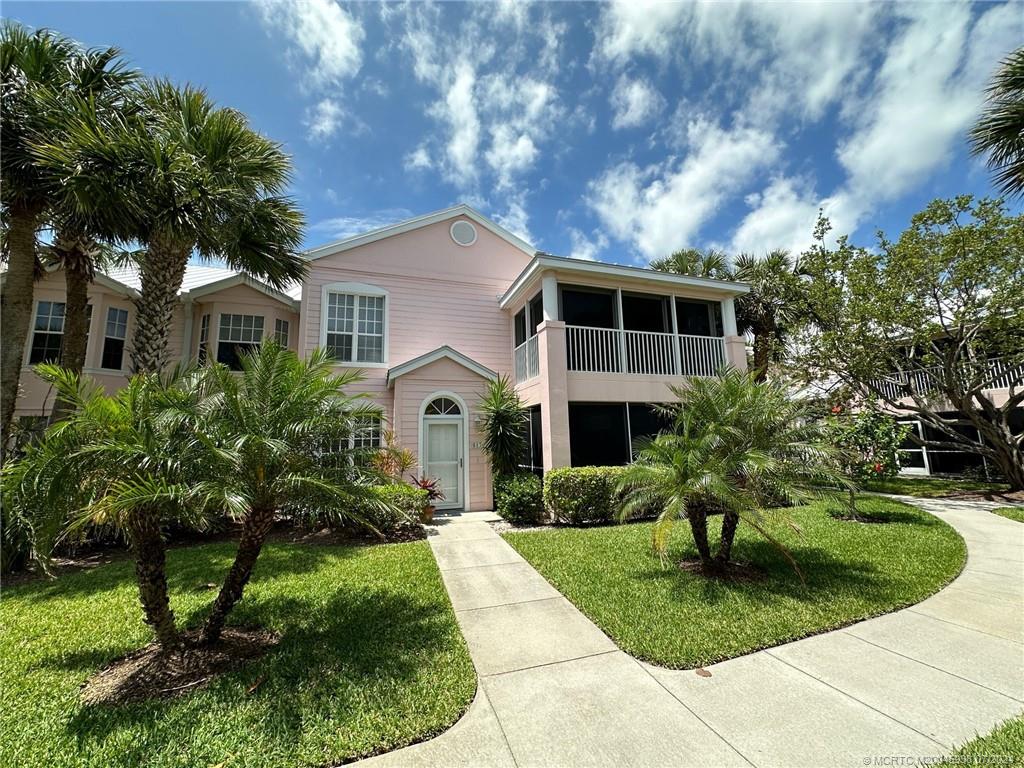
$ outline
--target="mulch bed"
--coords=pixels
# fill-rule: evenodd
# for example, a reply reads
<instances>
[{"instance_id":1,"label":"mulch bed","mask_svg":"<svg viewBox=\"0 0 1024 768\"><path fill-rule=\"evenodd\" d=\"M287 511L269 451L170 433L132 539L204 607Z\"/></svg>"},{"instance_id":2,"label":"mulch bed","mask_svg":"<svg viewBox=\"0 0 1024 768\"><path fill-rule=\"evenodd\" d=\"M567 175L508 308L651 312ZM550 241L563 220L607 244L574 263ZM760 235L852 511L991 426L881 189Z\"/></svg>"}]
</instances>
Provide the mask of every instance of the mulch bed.
<instances>
[{"instance_id":1,"label":"mulch bed","mask_svg":"<svg viewBox=\"0 0 1024 768\"><path fill-rule=\"evenodd\" d=\"M764 581L767 577L767 573L760 568L748 562L732 561L724 566L716 565L710 569L705 567L700 559L694 558L681 560L677 566L684 572L694 574L721 581L736 582L757 582Z\"/></svg>"},{"instance_id":2,"label":"mulch bed","mask_svg":"<svg viewBox=\"0 0 1024 768\"><path fill-rule=\"evenodd\" d=\"M260 629L224 628L219 643L209 646L198 645L198 630L184 634L184 650L165 655L155 642L108 665L87 680L81 691L81 700L87 705L113 705L154 699L169 698L191 692L207 684L216 676L240 667L263 655L280 641L280 636L270 630Z\"/></svg>"}]
</instances>

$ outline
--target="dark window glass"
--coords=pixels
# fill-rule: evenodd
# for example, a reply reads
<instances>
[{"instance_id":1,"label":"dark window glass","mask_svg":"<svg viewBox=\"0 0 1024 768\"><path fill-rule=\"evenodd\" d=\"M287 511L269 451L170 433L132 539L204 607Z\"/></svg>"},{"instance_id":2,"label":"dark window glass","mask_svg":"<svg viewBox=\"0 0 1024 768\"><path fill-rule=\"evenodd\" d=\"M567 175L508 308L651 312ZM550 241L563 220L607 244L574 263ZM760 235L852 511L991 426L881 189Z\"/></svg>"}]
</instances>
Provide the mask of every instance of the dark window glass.
<instances>
[{"instance_id":1,"label":"dark window glass","mask_svg":"<svg viewBox=\"0 0 1024 768\"><path fill-rule=\"evenodd\" d=\"M623 294L622 303L624 328L628 330L658 332L671 332L670 318L667 316L665 300L660 297L652 296L642 296Z\"/></svg>"},{"instance_id":2,"label":"dark window glass","mask_svg":"<svg viewBox=\"0 0 1024 768\"><path fill-rule=\"evenodd\" d=\"M677 299L676 304L678 330L680 334L706 336L718 335L713 332L713 315L711 309L711 303Z\"/></svg>"},{"instance_id":3,"label":"dark window glass","mask_svg":"<svg viewBox=\"0 0 1024 768\"><path fill-rule=\"evenodd\" d=\"M623 465L629 462L630 455L626 421L626 409L623 403L568 403L571 466L600 466Z\"/></svg>"},{"instance_id":4,"label":"dark window glass","mask_svg":"<svg viewBox=\"0 0 1024 768\"><path fill-rule=\"evenodd\" d=\"M573 289L562 289L562 318L567 325L584 326L602 328L615 328L615 296L613 292L577 290Z\"/></svg>"},{"instance_id":5,"label":"dark window glass","mask_svg":"<svg viewBox=\"0 0 1024 768\"><path fill-rule=\"evenodd\" d=\"M543 320L543 303L542 294L537 294L530 302L530 336L537 335L537 329L539 325Z\"/></svg>"},{"instance_id":6,"label":"dark window glass","mask_svg":"<svg viewBox=\"0 0 1024 768\"><path fill-rule=\"evenodd\" d=\"M637 439L643 437L655 437L660 431L670 429L671 421L657 413L651 405L640 403L632 403L628 406L631 441L634 447Z\"/></svg>"},{"instance_id":7,"label":"dark window glass","mask_svg":"<svg viewBox=\"0 0 1024 768\"><path fill-rule=\"evenodd\" d=\"M59 362L63 335L59 333L46 333L36 332L33 336L33 340L30 355L29 363L33 365L45 362L50 362L55 363Z\"/></svg>"},{"instance_id":8,"label":"dark window glass","mask_svg":"<svg viewBox=\"0 0 1024 768\"><path fill-rule=\"evenodd\" d=\"M37 305L30 351L29 363L33 365L45 362L59 362L62 343L65 312L65 304L61 302L52 302L40 301Z\"/></svg>"},{"instance_id":9,"label":"dark window glass","mask_svg":"<svg viewBox=\"0 0 1024 768\"><path fill-rule=\"evenodd\" d=\"M532 471L539 474L543 472L543 456L541 430L541 414L540 405L528 408L528 439L523 464Z\"/></svg>"},{"instance_id":10,"label":"dark window glass","mask_svg":"<svg viewBox=\"0 0 1024 768\"><path fill-rule=\"evenodd\" d=\"M525 308L517 313L514 318L514 323L515 345L517 347L525 342L527 338L526 333L526 310Z\"/></svg>"},{"instance_id":11,"label":"dark window glass","mask_svg":"<svg viewBox=\"0 0 1024 768\"><path fill-rule=\"evenodd\" d=\"M123 362L124 339L106 337L102 353L101 367L105 369L117 370L121 370Z\"/></svg>"},{"instance_id":12,"label":"dark window glass","mask_svg":"<svg viewBox=\"0 0 1024 768\"><path fill-rule=\"evenodd\" d=\"M259 344L250 344L225 341L219 341L217 349L217 361L227 366L230 370L237 371L242 370L240 359L240 355L257 350Z\"/></svg>"}]
</instances>

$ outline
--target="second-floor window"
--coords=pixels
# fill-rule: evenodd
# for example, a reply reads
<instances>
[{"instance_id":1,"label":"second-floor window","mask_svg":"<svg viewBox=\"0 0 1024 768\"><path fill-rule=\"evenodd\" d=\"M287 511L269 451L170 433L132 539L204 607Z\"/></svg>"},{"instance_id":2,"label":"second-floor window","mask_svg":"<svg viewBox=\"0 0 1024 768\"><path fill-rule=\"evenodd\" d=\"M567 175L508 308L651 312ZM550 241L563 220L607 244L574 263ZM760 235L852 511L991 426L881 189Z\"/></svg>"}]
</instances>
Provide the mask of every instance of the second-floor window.
<instances>
[{"instance_id":1,"label":"second-floor window","mask_svg":"<svg viewBox=\"0 0 1024 768\"><path fill-rule=\"evenodd\" d=\"M338 362L365 363L384 363L386 359L386 296L383 291L372 286L347 285L326 288L323 306L324 316L323 345Z\"/></svg>"},{"instance_id":2,"label":"second-floor window","mask_svg":"<svg viewBox=\"0 0 1024 768\"><path fill-rule=\"evenodd\" d=\"M59 362L63 337L65 310L65 303L59 302L39 301L37 306L29 359L29 364L33 365L45 362Z\"/></svg>"},{"instance_id":3,"label":"second-floor window","mask_svg":"<svg viewBox=\"0 0 1024 768\"><path fill-rule=\"evenodd\" d=\"M122 370L123 364L123 355L126 337L128 314L127 310L109 306L107 314L101 362L101 368L115 370Z\"/></svg>"},{"instance_id":4,"label":"second-floor window","mask_svg":"<svg viewBox=\"0 0 1024 768\"><path fill-rule=\"evenodd\" d=\"M221 314L220 319L217 354L217 361L228 366L232 370L241 370L240 355L253 350L262 342L264 326L264 316L233 314Z\"/></svg>"}]
</instances>

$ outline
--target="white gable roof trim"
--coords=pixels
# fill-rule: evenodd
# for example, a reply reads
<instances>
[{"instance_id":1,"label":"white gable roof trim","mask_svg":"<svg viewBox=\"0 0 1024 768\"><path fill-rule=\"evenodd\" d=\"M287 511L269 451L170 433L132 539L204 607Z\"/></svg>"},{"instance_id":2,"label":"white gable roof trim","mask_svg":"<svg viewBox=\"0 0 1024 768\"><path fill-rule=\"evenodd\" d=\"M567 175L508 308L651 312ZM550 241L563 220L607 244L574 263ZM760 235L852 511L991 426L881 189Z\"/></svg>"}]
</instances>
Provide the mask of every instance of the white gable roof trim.
<instances>
[{"instance_id":1,"label":"white gable roof trim","mask_svg":"<svg viewBox=\"0 0 1024 768\"><path fill-rule=\"evenodd\" d=\"M482 377L489 380L495 380L499 376L496 372L480 364L449 346L445 345L432 351L389 369L387 375L387 386L391 387L397 378L442 359L448 359L464 367Z\"/></svg>"},{"instance_id":2,"label":"white gable roof trim","mask_svg":"<svg viewBox=\"0 0 1024 768\"><path fill-rule=\"evenodd\" d=\"M464 216L483 227L532 258L537 252L534 247L464 203L453 207L414 218L327 244L307 251L304 256L311 261L340 253L354 248L441 222Z\"/></svg>"}]
</instances>

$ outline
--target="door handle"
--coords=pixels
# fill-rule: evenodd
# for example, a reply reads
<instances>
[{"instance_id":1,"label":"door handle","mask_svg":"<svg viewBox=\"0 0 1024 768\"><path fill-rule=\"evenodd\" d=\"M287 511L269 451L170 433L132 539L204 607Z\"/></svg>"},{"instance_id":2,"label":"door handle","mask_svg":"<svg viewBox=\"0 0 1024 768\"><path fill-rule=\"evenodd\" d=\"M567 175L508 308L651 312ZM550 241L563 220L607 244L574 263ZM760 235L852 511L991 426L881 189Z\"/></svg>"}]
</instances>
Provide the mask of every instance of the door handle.
<instances>
[{"instance_id":1,"label":"door handle","mask_svg":"<svg viewBox=\"0 0 1024 768\"><path fill-rule=\"evenodd\" d=\"M459 467L462 468L463 466L463 457L460 457L459 460Z\"/></svg>"}]
</instances>

